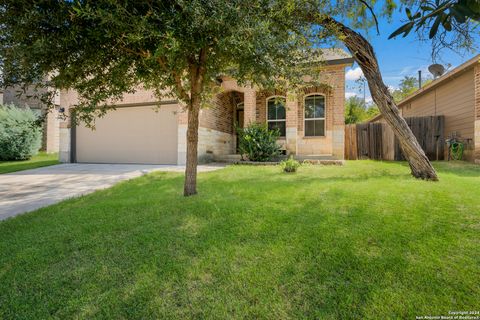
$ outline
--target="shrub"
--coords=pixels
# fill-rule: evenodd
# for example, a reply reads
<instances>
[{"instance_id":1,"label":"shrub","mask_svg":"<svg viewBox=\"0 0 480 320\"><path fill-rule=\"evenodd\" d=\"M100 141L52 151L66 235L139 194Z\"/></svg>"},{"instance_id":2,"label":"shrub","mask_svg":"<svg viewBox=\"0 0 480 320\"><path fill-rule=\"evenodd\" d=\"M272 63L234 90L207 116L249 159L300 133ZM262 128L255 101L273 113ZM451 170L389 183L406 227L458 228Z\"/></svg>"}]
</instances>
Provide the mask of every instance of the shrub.
<instances>
[{"instance_id":1,"label":"shrub","mask_svg":"<svg viewBox=\"0 0 480 320\"><path fill-rule=\"evenodd\" d=\"M239 139L238 140L238 147L240 154L247 156L250 161L256 161L263 162L268 161L280 154L280 147L277 143L277 140L280 134L278 130L269 130L265 124L260 124L254 123L245 128L238 128L237 130Z\"/></svg>"},{"instance_id":2,"label":"shrub","mask_svg":"<svg viewBox=\"0 0 480 320\"><path fill-rule=\"evenodd\" d=\"M0 160L25 160L30 158L37 153L41 145L41 137L42 135L41 128L38 123L38 117L33 111L28 108L18 108L12 105L8 106L0 105Z\"/></svg>"},{"instance_id":3,"label":"shrub","mask_svg":"<svg viewBox=\"0 0 480 320\"><path fill-rule=\"evenodd\" d=\"M296 172L297 170L301 165L300 163L291 156L286 160L283 160L280 164L282 168L283 171L289 173Z\"/></svg>"}]
</instances>

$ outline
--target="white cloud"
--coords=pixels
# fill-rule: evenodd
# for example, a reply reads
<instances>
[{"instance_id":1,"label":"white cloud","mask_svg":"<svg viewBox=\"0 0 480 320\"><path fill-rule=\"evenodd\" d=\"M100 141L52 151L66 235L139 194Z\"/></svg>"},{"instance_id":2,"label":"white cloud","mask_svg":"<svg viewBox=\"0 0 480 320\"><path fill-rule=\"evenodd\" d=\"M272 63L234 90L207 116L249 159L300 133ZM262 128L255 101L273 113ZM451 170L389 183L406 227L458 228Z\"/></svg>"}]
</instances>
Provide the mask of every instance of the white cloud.
<instances>
[{"instance_id":1,"label":"white cloud","mask_svg":"<svg viewBox=\"0 0 480 320\"><path fill-rule=\"evenodd\" d=\"M363 72L360 67L356 67L358 68L351 69L347 71L345 75L345 79L348 81L353 81L357 80L363 76Z\"/></svg>"},{"instance_id":2,"label":"white cloud","mask_svg":"<svg viewBox=\"0 0 480 320\"><path fill-rule=\"evenodd\" d=\"M363 102L363 95L362 93L352 92L345 92L345 99L349 99L351 97L357 97L361 99ZM369 95L368 94L365 98L365 102L367 106L372 104L373 102L373 98Z\"/></svg>"},{"instance_id":3,"label":"white cloud","mask_svg":"<svg viewBox=\"0 0 480 320\"><path fill-rule=\"evenodd\" d=\"M355 92L345 92L345 98L347 99L354 96L358 96L359 95Z\"/></svg>"},{"instance_id":4,"label":"white cloud","mask_svg":"<svg viewBox=\"0 0 480 320\"><path fill-rule=\"evenodd\" d=\"M407 66L402 68L399 74L402 75L408 75L412 73L412 70L415 68L412 66Z\"/></svg>"},{"instance_id":5,"label":"white cloud","mask_svg":"<svg viewBox=\"0 0 480 320\"><path fill-rule=\"evenodd\" d=\"M390 92L392 92L398 89L398 88L392 85L387 85L388 88Z\"/></svg>"}]
</instances>

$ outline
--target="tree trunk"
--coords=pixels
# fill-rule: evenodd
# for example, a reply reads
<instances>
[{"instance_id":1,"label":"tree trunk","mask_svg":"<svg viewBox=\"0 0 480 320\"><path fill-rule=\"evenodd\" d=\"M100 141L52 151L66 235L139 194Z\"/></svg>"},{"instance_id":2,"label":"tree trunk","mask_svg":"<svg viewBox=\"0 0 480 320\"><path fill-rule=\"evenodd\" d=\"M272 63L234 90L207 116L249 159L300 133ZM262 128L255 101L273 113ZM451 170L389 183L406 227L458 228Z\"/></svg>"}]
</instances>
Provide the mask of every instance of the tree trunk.
<instances>
[{"instance_id":1,"label":"tree trunk","mask_svg":"<svg viewBox=\"0 0 480 320\"><path fill-rule=\"evenodd\" d=\"M184 196L189 196L197 194L196 185L197 172L198 158L198 136L199 116L200 102L198 99L192 98L190 105L188 107L187 141L186 160L185 176L184 191Z\"/></svg>"},{"instance_id":2,"label":"tree trunk","mask_svg":"<svg viewBox=\"0 0 480 320\"><path fill-rule=\"evenodd\" d=\"M197 194L196 184L197 178L198 152L198 137L199 115L201 104L201 94L203 89L205 73L206 72L205 65L207 57L207 50L204 48L199 51L198 60L191 56L190 63L190 94L188 106L187 142L187 147L184 192L184 196L189 196Z\"/></svg>"},{"instance_id":3,"label":"tree trunk","mask_svg":"<svg viewBox=\"0 0 480 320\"><path fill-rule=\"evenodd\" d=\"M439 180L434 169L405 120L401 116L392 96L388 89L384 84L373 48L364 37L334 19L328 17L321 19L320 24L327 28L332 26L338 30L343 36L341 40L347 47L362 70L368 83L373 100L377 105L381 113L394 132L398 139L404 155L410 166L412 175L417 178L436 181Z\"/></svg>"}]
</instances>

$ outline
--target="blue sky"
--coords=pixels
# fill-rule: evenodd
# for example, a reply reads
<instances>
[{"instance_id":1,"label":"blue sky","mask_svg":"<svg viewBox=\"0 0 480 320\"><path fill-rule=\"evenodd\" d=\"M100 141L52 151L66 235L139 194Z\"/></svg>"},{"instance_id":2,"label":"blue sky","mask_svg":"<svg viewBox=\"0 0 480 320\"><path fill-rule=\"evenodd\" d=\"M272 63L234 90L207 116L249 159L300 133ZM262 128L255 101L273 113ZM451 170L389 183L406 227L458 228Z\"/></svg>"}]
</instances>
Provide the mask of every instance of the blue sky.
<instances>
[{"instance_id":1,"label":"blue sky","mask_svg":"<svg viewBox=\"0 0 480 320\"><path fill-rule=\"evenodd\" d=\"M387 85L393 87L398 87L399 81L405 76L413 76L418 77L418 70L422 70L422 79L431 75L426 68L432 63L431 52L431 46L429 42L419 42L413 33L405 38L400 37L388 40L388 36L401 25L405 15L404 11L400 12L396 12L391 23L385 19L379 19L380 36L373 30L366 36L373 46L375 50L383 78ZM474 53L468 53L460 54L447 50L443 50L435 62L443 64L447 68L448 64L451 64L450 70L474 56ZM361 71L355 63L351 68L347 68L346 80L346 97L353 95L363 96L358 87L359 85L352 80L361 75ZM372 101L367 87L367 102ZM480 37L477 37L477 46L480 42Z\"/></svg>"}]
</instances>

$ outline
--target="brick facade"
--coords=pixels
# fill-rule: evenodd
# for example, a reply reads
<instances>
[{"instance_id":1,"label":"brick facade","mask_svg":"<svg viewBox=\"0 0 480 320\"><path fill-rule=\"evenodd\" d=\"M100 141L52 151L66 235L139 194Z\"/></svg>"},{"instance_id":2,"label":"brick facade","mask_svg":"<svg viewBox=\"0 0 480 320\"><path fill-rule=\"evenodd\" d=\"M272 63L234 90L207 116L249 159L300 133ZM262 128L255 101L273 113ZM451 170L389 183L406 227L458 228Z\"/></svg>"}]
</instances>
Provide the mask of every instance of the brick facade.
<instances>
[{"instance_id":1,"label":"brick facade","mask_svg":"<svg viewBox=\"0 0 480 320\"><path fill-rule=\"evenodd\" d=\"M272 92L260 91L250 85L241 86L232 78L222 78L221 91L200 111L198 154L200 161L207 161L219 156L235 153L236 134L234 128L236 121L238 103L243 102L244 127L253 122L266 123L266 108L267 98L271 96L282 96L286 98L286 136L279 141L283 146L288 154L304 156L313 155L320 155L331 156L338 159L343 159L344 108L345 64L325 66L318 70L322 85L312 86L300 91L292 89L285 92L276 91ZM304 137L304 100L305 96L313 93L325 94L326 100L326 108L325 119L326 125L325 136L317 137ZM188 117L188 112L184 106L179 105L177 120L177 164L185 164L186 158L186 137ZM126 95L122 101L115 101L116 105L125 107L143 105L153 105L156 101L153 93L140 88L136 93ZM71 132L69 119L60 123L60 159L64 162L69 162L71 149L70 140ZM77 103L78 98L75 92L66 91L61 94L60 106L65 108L67 116L69 113L69 108Z\"/></svg>"},{"instance_id":2,"label":"brick facade","mask_svg":"<svg viewBox=\"0 0 480 320\"><path fill-rule=\"evenodd\" d=\"M267 113L266 108L267 103L267 99L270 97L276 96L285 97L286 99L286 93L282 91L274 90L276 91L261 91L257 92L256 96L255 105L256 110L255 114L255 118L256 122L261 123L266 123L267 119L266 117Z\"/></svg>"},{"instance_id":3,"label":"brick facade","mask_svg":"<svg viewBox=\"0 0 480 320\"><path fill-rule=\"evenodd\" d=\"M328 66L319 70L322 84L314 87L305 88L297 96L298 101L297 110L297 119L298 117L297 128L298 132L297 151L297 155L330 155L338 159L344 159L344 114L345 92L345 65L338 65L336 66ZM325 136L319 137L306 137L304 130L304 97L308 95L316 93L324 95L326 100L325 122Z\"/></svg>"},{"instance_id":4,"label":"brick facade","mask_svg":"<svg viewBox=\"0 0 480 320\"><path fill-rule=\"evenodd\" d=\"M200 127L216 130L221 132L233 134L234 126L233 126L235 106L244 100L243 95L238 92L233 91L231 92L223 92L215 96L212 101L208 104L206 108L201 110L200 123Z\"/></svg>"}]
</instances>

